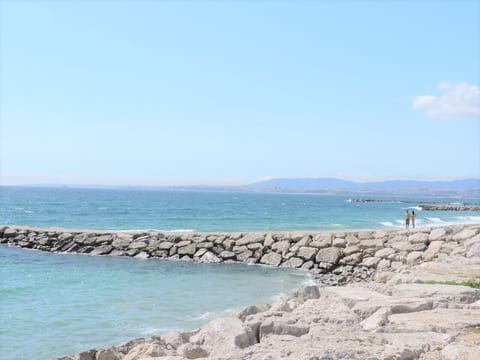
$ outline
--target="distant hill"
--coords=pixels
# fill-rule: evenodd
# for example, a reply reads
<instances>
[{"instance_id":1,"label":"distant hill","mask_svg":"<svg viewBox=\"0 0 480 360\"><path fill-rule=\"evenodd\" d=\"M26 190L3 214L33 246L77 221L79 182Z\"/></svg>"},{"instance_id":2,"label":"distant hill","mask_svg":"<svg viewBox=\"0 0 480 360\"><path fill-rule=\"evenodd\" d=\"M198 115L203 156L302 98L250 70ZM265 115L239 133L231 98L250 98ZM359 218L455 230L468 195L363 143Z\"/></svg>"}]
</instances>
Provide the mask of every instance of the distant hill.
<instances>
[{"instance_id":1,"label":"distant hill","mask_svg":"<svg viewBox=\"0 0 480 360\"><path fill-rule=\"evenodd\" d=\"M480 190L480 179L476 179L472 178L468 179L448 181L426 181L404 180L392 180L376 182L359 182L330 178L278 178L254 183L248 186L253 189L278 191L282 190L289 191L339 190L378 190L385 191L390 190L394 191L407 190L446 190L461 191Z\"/></svg>"}]
</instances>

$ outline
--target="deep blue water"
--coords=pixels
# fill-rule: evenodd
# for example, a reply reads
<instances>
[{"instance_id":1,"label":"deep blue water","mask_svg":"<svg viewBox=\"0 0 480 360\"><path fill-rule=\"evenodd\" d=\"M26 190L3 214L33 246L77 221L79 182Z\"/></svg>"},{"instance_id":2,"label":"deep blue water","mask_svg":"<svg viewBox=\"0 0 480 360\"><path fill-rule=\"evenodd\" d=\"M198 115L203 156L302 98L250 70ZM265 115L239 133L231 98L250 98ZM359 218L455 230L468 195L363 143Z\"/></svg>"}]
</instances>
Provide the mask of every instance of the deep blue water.
<instances>
[{"instance_id":1,"label":"deep blue water","mask_svg":"<svg viewBox=\"0 0 480 360\"><path fill-rule=\"evenodd\" d=\"M154 230L173 231L180 230L203 231L302 230L372 229L402 227L404 210L415 207L421 201L478 202L478 199L443 199L419 197L377 196L379 198L410 201L406 203L361 203L349 202L349 198L368 197L376 197L369 195L323 195L195 192L139 190L115 190L93 189L7 187L0 187L0 224L27 225L45 227L52 226L85 229L128 230ZM479 212L426 212L416 209L418 226L427 218L430 224L437 225L459 223L480 222Z\"/></svg>"}]
</instances>

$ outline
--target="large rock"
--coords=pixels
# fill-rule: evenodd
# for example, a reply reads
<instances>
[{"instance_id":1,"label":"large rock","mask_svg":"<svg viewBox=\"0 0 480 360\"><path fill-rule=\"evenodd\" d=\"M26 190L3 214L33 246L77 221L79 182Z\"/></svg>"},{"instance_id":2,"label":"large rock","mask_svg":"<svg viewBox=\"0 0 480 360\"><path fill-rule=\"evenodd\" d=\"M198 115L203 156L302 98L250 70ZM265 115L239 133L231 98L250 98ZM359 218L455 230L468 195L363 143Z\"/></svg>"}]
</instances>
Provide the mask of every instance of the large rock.
<instances>
[{"instance_id":1,"label":"large rock","mask_svg":"<svg viewBox=\"0 0 480 360\"><path fill-rule=\"evenodd\" d=\"M181 255L188 255L193 256L196 252L196 244L194 243L192 243L185 246L179 247L177 251L178 254Z\"/></svg>"},{"instance_id":2,"label":"large rock","mask_svg":"<svg viewBox=\"0 0 480 360\"><path fill-rule=\"evenodd\" d=\"M263 243L264 241L264 236L263 234L259 234L251 233L253 234L248 234L241 238L237 240L236 241L236 245L239 246L251 244L259 242L259 243Z\"/></svg>"},{"instance_id":3,"label":"large rock","mask_svg":"<svg viewBox=\"0 0 480 360\"><path fill-rule=\"evenodd\" d=\"M297 256L304 259L305 260L312 260L315 256L318 251L318 249L316 248L304 246L301 246L298 251Z\"/></svg>"},{"instance_id":4,"label":"large rock","mask_svg":"<svg viewBox=\"0 0 480 360\"><path fill-rule=\"evenodd\" d=\"M375 253L375 257L377 257L383 259L387 258L391 255L395 253L395 250L391 248L385 248L380 250L379 250Z\"/></svg>"},{"instance_id":5,"label":"large rock","mask_svg":"<svg viewBox=\"0 0 480 360\"><path fill-rule=\"evenodd\" d=\"M327 248L321 249L319 250L316 256L316 262L318 263L322 263L337 264L340 259L341 259L342 255L342 251L338 248L334 247L329 247L331 248Z\"/></svg>"},{"instance_id":6,"label":"large rock","mask_svg":"<svg viewBox=\"0 0 480 360\"><path fill-rule=\"evenodd\" d=\"M446 236L446 232L444 228L436 228L432 230L429 236L429 240L431 241L444 240L445 236Z\"/></svg>"},{"instance_id":7,"label":"large rock","mask_svg":"<svg viewBox=\"0 0 480 360\"><path fill-rule=\"evenodd\" d=\"M308 333L310 329L309 326L302 324L292 324L285 321L268 319L268 320L261 324L259 334L260 340L268 335L288 335L296 337L299 337Z\"/></svg>"},{"instance_id":8,"label":"large rock","mask_svg":"<svg viewBox=\"0 0 480 360\"><path fill-rule=\"evenodd\" d=\"M200 259L200 261L203 263L220 263L222 260L219 258L213 253L209 251L208 250Z\"/></svg>"},{"instance_id":9,"label":"large rock","mask_svg":"<svg viewBox=\"0 0 480 360\"><path fill-rule=\"evenodd\" d=\"M249 346L256 344L257 340L251 328L243 324L241 320L235 317L228 317L226 318L216 319L206 325L196 334L190 338L190 343L192 344L201 346L205 351L209 353L212 358L217 358L222 355L236 349L243 349Z\"/></svg>"},{"instance_id":10,"label":"large rock","mask_svg":"<svg viewBox=\"0 0 480 360\"><path fill-rule=\"evenodd\" d=\"M297 257L291 257L291 258L282 263L282 266L294 268L297 268L303 265L303 260Z\"/></svg>"},{"instance_id":11,"label":"large rock","mask_svg":"<svg viewBox=\"0 0 480 360\"><path fill-rule=\"evenodd\" d=\"M281 262L282 261L282 257L281 255L277 253L272 252L267 254L266 254L260 259L260 263L274 266L278 266Z\"/></svg>"},{"instance_id":12,"label":"large rock","mask_svg":"<svg viewBox=\"0 0 480 360\"><path fill-rule=\"evenodd\" d=\"M454 235L453 236L453 240L457 241L461 241L469 239L475 236L478 232L478 230L476 229L465 229L460 232Z\"/></svg>"},{"instance_id":13,"label":"large rock","mask_svg":"<svg viewBox=\"0 0 480 360\"><path fill-rule=\"evenodd\" d=\"M288 240L284 240L275 243L271 246L272 250L282 253L285 253L289 251L290 246L290 242Z\"/></svg>"}]
</instances>

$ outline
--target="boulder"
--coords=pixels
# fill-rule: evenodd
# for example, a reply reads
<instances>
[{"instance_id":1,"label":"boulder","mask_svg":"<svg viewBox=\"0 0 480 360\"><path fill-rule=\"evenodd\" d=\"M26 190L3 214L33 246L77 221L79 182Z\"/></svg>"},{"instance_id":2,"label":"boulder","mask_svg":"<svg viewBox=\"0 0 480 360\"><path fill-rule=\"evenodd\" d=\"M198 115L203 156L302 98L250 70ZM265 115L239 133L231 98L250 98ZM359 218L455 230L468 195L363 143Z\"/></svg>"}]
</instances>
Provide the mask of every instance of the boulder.
<instances>
[{"instance_id":1,"label":"boulder","mask_svg":"<svg viewBox=\"0 0 480 360\"><path fill-rule=\"evenodd\" d=\"M377 257L383 259L387 258L391 255L395 253L395 250L391 248L384 248L379 250L375 253L375 257Z\"/></svg>"},{"instance_id":2,"label":"boulder","mask_svg":"<svg viewBox=\"0 0 480 360\"><path fill-rule=\"evenodd\" d=\"M220 263L221 261L221 259L219 258L213 253L209 251L208 250L200 259L200 261L203 263Z\"/></svg>"},{"instance_id":3,"label":"boulder","mask_svg":"<svg viewBox=\"0 0 480 360\"><path fill-rule=\"evenodd\" d=\"M252 234L248 234L241 238L237 240L236 241L236 245L238 246L251 244L259 242L259 243L263 243L264 241L264 236L263 234L259 234L251 233Z\"/></svg>"},{"instance_id":4,"label":"boulder","mask_svg":"<svg viewBox=\"0 0 480 360\"><path fill-rule=\"evenodd\" d=\"M279 320L274 320L268 319L260 325L259 337L261 341L261 339L268 335L288 335L296 337L299 337L308 333L310 329L309 326L302 324L292 324L285 321Z\"/></svg>"},{"instance_id":5,"label":"boulder","mask_svg":"<svg viewBox=\"0 0 480 360\"><path fill-rule=\"evenodd\" d=\"M223 251L219 254L219 257L225 260L228 259L234 259L236 258L236 254L234 252L226 251L227 250Z\"/></svg>"},{"instance_id":6,"label":"boulder","mask_svg":"<svg viewBox=\"0 0 480 360\"><path fill-rule=\"evenodd\" d=\"M201 330L190 338L190 343L192 344L201 346L205 351L209 353L212 358L217 358L220 354L224 354L234 349L243 349L257 343L256 338L251 328L243 324L241 320L235 317L227 317L214 320L209 323L200 329Z\"/></svg>"},{"instance_id":7,"label":"boulder","mask_svg":"<svg viewBox=\"0 0 480 360\"><path fill-rule=\"evenodd\" d=\"M297 268L303 265L303 260L297 257L292 257L281 264L285 267Z\"/></svg>"},{"instance_id":8,"label":"boulder","mask_svg":"<svg viewBox=\"0 0 480 360\"><path fill-rule=\"evenodd\" d=\"M304 259L305 260L312 260L315 256L318 251L318 249L313 247L301 246L298 251L297 256Z\"/></svg>"},{"instance_id":9,"label":"boulder","mask_svg":"<svg viewBox=\"0 0 480 360\"><path fill-rule=\"evenodd\" d=\"M196 252L196 245L195 243L191 243L185 246L179 247L177 251L178 255L182 256L183 255L188 255L193 256Z\"/></svg>"},{"instance_id":10,"label":"boulder","mask_svg":"<svg viewBox=\"0 0 480 360\"><path fill-rule=\"evenodd\" d=\"M444 228L436 228L432 230L429 236L429 240L431 241L444 240L445 236L446 236L446 232Z\"/></svg>"},{"instance_id":11,"label":"boulder","mask_svg":"<svg viewBox=\"0 0 480 360\"><path fill-rule=\"evenodd\" d=\"M342 251L338 248L334 247L330 247L328 248L320 249L317 254L315 259L317 263L324 263L337 264L339 260L340 260L342 256Z\"/></svg>"},{"instance_id":12,"label":"boulder","mask_svg":"<svg viewBox=\"0 0 480 360\"><path fill-rule=\"evenodd\" d=\"M458 241L463 241L471 238L475 236L478 232L478 230L477 229L469 228L470 229L465 229L458 233L452 236L453 240Z\"/></svg>"},{"instance_id":13,"label":"boulder","mask_svg":"<svg viewBox=\"0 0 480 360\"><path fill-rule=\"evenodd\" d=\"M287 240L282 240L284 241L277 242L271 246L272 250L273 250L280 253L287 253L290 247L290 242Z\"/></svg>"},{"instance_id":14,"label":"boulder","mask_svg":"<svg viewBox=\"0 0 480 360\"><path fill-rule=\"evenodd\" d=\"M142 343L132 348L122 360L131 360L144 359L154 357L159 357L167 355L164 349L162 349L160 345L153 343L149 343L145 342L147 343Z\"/></svg>"},{"instance_id":15,"label":"boulder","mask_svg":"<svg viewBox=\"0 0 480 360\"><path fill-rule=\"evenodd\" d=\"M418 243L422 243L427 244L429 241L429 234L418 232L408 237L408 241L415 244Z\"/></svg>"},{"instance_id":16,"label":"boulder","mask_svg":"<svg viewBox=\"0 0 480 360\"><path fill-rule=\"evenodd\" d=\"M260 263L274 266L278 266L281 262L282 261L282 257L281 255L277 253L272 252L267 254L266 254L260 259Z\"/></svg>"}]
</instances>

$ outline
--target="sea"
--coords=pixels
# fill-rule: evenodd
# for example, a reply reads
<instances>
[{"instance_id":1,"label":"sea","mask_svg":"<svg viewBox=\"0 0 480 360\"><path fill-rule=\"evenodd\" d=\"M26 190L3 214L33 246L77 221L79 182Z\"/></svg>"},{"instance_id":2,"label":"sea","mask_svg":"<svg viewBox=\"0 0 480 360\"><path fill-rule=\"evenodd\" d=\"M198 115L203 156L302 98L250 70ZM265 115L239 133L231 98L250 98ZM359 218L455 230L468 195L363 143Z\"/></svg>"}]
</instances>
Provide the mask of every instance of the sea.
<instances>
[{"instance_id":1,"label":"sea","mask_svg":"<svg viewBox=\"0 0 480 360\"><path fill-rule=\"evenodd\" d=\"M167 332L193 330L214 318L228 314L250 304L270 303L291 293L303 284L312 282L310 275L304 271L233 264L197 264L146 259L49 253L0 245L0 359L48 359L89 349L113 345L135 338L162 334ZM165 191L148 189L81 189L65 187L44 188L26 187L0 187L0 225L16 225L124 231L136 230L222 232L269 231L325 231L361 229L391 229L403 227L403 215L407 209L416 211L418 227L465 223L480 223L480 213L474 212L421 211L421 202L478 203L479 199L411 195L355 194L330 195L228 192ZM379 202L355 202L356 198L383 200Z\"/></svg>"}]
</instances>

